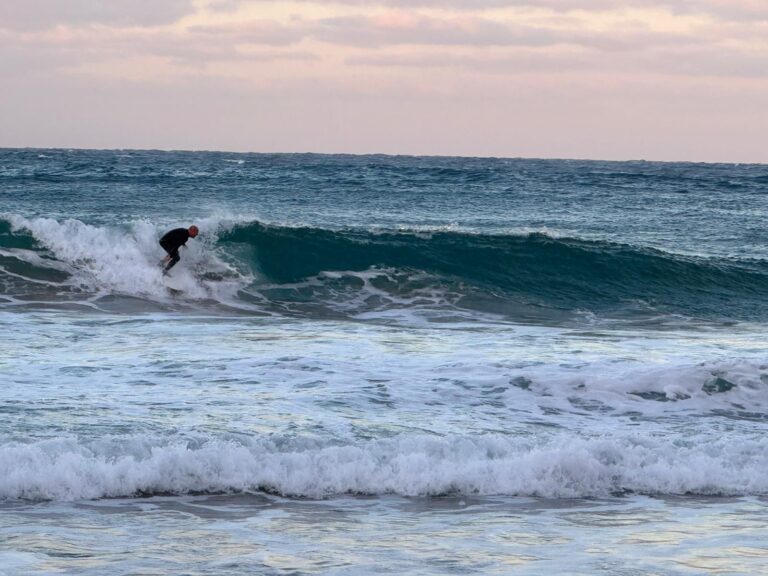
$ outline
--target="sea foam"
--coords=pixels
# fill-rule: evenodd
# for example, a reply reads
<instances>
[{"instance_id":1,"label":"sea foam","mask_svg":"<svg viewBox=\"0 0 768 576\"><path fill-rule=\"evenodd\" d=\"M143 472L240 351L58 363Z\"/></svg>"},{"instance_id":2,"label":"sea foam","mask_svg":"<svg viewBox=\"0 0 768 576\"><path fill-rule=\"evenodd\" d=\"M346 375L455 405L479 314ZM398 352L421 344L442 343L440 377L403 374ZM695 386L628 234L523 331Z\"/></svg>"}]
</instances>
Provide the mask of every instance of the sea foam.
<instances>
[{"instance_id":1,"label":"sea foam","mask_svg":"<svg viewBox=\"0 0 768 576\"><path fill-rule=\"evenodd\" d=\"M90 293L127 295L164 301L170 297L162 273L161 260L165 254L157 242L163 232L157 225L144 221L132 222L128 227L100 226L85 223L75 219L58 220L51 218L26 218L16 215L6 215L14 230L30 232L36 242L48 251L54 259L43 259L30 250L4 250L10 256L37 266L42 265L67 272L70 276L64 284ZM249 277L241 276L209 249L220 223L205 221L210 230L205 230L200 241L190 241L182 251L183 265L173 271L173 288L185 298L195 300L210 298L224 301L231 298L237 289L249 282ZM199 277L198 273L226 272L227 282L212 282ZM206 232L213 237L204 246Z\"/></svg>"},{"instance_id":2,"label":"sea foam","mask_svg":"<svg viewBox=\"0 0 768 576\"><path fill-rule=\"evenodd\" d=\"M499 435L436 437L406 435L345 445L335 445L314 440L261 438L237 439L155 440L147 437L115 438L83 443L73 439L55 439L26 444L10 442L0 446L0 499L71 500L162 494L269 492L287 496L321 498L344 494L435 496L450 494L536 496L558 498L597 497L621 493L735 495L768 493L768 440L758 435L682 439L639 434L616 437L573 438L553 437L545 441Z\"/></svg>"}]
</instances>

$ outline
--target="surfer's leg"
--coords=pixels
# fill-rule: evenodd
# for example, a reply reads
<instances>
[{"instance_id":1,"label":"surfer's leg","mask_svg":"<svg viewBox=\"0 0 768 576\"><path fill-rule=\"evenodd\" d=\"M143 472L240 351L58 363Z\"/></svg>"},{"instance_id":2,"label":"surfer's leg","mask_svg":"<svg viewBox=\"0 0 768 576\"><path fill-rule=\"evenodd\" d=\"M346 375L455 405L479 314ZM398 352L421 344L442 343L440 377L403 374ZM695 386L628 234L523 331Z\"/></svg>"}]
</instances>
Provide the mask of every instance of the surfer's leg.
<instances>
[{"instance_id":1,"label":"surfer's leg","mask_svg":"<svg viewBox=\"0 0 768 576\"><path fill-rule=\"evenodd\" d=\"M159 242L160 246L167 252L166 256L164 256L160 262L160 265L163 266L171 260L173 251L167 246L163 242Z\"/></svg>"},{"instance_id":2,"label":"surfer's leg","mask_svg":"<svg viewBox=\"0 0 768 576\"><path fill-rule=\"evenodd\" d=\"M180 259L179 255L178 250L177 250L167 255L170 260L166 267L165 266L164 272L168 272Z\"/></svg>"}]
</instances>

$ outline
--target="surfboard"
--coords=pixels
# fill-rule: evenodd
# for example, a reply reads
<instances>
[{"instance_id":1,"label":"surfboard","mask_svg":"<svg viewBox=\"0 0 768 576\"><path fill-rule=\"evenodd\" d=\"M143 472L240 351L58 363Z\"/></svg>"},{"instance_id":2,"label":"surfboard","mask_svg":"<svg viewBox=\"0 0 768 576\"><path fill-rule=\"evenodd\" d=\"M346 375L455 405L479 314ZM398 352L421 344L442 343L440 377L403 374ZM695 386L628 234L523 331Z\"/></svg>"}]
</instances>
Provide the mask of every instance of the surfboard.
<instances>
[{"instance_id":1,"label":"surfboard","mask_svg":"<svg viewBox=\"0 0 768 576\"><path fill-rule=\"evenodd\" d=\"M175 268L162 276L162 281L167 290L174 295L183 294L186 292L185 288L190 288L188 283L191 279L193 283L198 284L202 282L208 283L212 282L216 283L234 280L239 277L234 273L228 270L218 271L214 271L210 270L202 272L198 270L192 270L193 279L189 278L189 270L185 272L181 272L179 278L174 278L174 273L178 270Z\"/></svg>"},{"instance_id":2,"label":"surfboard","mask_svg":"<svg viewBox=\"0 0 768 576\"><path fill-rule=\"evenodd\" d=\"M181 285L171 277L165 274L162 279L163 284L170 293L174 295L183 294L184 291Z\"/></svg>"}]
</instances>

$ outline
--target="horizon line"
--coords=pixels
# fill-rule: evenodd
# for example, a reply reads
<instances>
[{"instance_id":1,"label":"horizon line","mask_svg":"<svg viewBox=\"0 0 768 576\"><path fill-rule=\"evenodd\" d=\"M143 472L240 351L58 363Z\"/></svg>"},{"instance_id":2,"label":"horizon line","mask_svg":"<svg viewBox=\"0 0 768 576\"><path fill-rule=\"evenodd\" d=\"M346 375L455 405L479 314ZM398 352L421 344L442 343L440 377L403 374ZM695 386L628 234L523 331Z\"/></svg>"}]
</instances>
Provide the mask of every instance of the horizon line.
<instances>
[{"instance_id":1,"label":"horizon line","mask_svg":"<svg viewBox=\"0 0 768 576\"><path fill-rule=\"evenodd\" d=\"M0 146L0 151L15 150L44 151L42 150L59 151L124 152L129 151L138 152L187 153L209 153L250 155L343 156L370 156L398 158L402 157L417 158L446 158L485 160L559 161L566 162L632 163L730 165L768 166L768 162L736 161L671 160L659 160L639 158L613 159L567 157L511 156L475 156L463 154L427 154L405 153L371 152L321 152L305 151L301 152L271 151L220 150L205 148L196 149L174 148L104 148L69 146L65 147L55 146L38 147L34 146Z\"/></svg>"}]
</instances>

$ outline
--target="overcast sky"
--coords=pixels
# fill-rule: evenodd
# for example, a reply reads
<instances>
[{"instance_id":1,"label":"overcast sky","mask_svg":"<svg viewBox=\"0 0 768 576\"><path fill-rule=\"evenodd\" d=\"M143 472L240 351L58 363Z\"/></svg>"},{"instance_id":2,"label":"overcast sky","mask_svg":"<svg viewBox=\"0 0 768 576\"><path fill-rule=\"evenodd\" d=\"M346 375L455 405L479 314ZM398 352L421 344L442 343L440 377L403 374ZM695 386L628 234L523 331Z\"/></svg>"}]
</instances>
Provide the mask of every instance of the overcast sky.
<instances>
[{"instance_id":1,"label":"overcast sky","mask_svg":"<svg viewBox=\"0 0 768 576\"><path fill-rule=\"evenodd\" d=\"M768 0L63 0L0 0L0 147L153 148L274 152L330 152L608 159L678 160L768 163Z\"/></svg>"}]
</instances>

